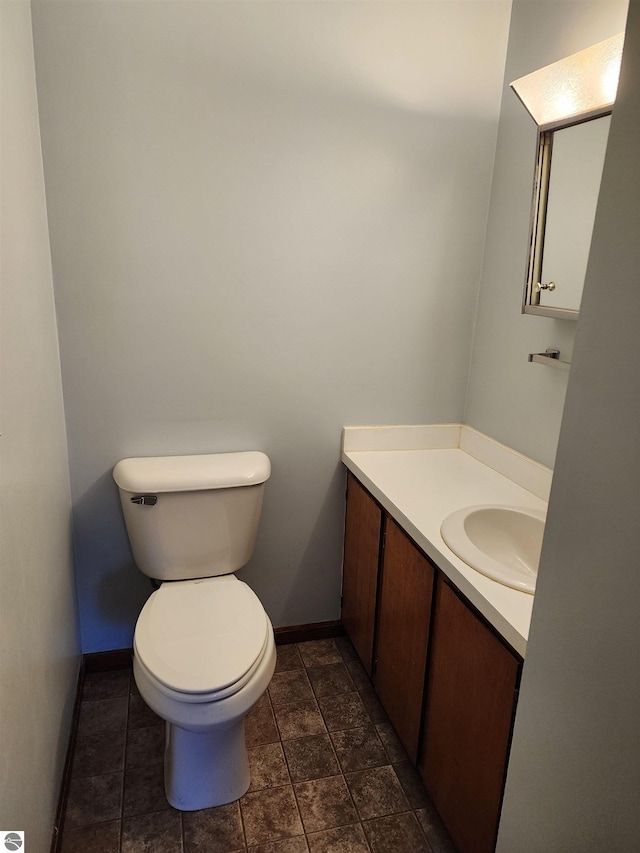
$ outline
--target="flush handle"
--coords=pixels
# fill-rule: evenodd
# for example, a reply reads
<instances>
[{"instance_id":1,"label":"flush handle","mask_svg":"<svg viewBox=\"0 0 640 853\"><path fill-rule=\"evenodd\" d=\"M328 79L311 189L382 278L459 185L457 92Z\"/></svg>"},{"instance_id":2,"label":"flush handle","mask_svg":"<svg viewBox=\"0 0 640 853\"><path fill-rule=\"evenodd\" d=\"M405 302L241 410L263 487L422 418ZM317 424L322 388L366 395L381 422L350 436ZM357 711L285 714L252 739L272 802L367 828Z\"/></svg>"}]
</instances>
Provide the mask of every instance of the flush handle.
<instances>
[{"instance_id":1,"label":"flush handle","mask_svg":"<svg viewBox=\"0 0 640 853\"><path fill-rule=\"evenodd\" d=\"M144 495L138 495L131 498L131 503L139 505L152 506L156 505L158 499L157 495L146 494Z\"/></svg>"}]
</instances>

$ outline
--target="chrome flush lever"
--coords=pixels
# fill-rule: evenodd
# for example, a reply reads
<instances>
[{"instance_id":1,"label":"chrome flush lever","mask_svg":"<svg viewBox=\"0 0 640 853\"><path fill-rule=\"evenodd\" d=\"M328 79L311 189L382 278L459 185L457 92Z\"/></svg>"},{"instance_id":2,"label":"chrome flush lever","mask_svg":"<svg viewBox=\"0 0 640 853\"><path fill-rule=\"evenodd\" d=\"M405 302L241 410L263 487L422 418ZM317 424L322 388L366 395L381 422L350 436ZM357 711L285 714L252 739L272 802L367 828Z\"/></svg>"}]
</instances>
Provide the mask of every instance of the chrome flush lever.
<instances>
[{"instance_id":1,"label":"chrome flush lever","mask_svg":"<svg viewBox=\"0 0 640 853\"><path fill-rule=\"evenodd\" d=\"M158 499L156 495L144 494L146 495L138 495L131 498L131 503L139 505L152 506L156 505Z\"/></svg>"}]
</instances>

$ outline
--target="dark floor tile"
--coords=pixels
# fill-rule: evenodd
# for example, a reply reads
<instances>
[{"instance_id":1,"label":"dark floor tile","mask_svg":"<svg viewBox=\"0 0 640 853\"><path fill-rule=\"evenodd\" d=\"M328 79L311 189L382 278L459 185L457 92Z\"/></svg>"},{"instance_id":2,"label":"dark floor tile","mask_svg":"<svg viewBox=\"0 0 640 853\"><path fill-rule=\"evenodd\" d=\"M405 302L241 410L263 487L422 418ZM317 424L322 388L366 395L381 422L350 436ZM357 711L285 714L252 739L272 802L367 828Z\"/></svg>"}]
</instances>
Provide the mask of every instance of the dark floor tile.
<instances>
[{"instance_id":1,"label":"dark floor tile","mask_svg":"<svg viewBox=\"0 0 640 853\"><path fill-rule=\"evenodd\" d=\"M333 639L326 639L299 643L298 648L305 666L310 667L321 665L333 664L342 662L342 657Z\"/></svg>"},{"instance_id":2,"label":"dark floor tile","mask_svg":"<svg viewBox=\"0 0 640 853\"><path fill-rule=\"evenodd\" d=\"M358 824L350 825L309 834L308 839L310 853L369 853L369 847L362 826ZM404 851L404 853L410 853L410 851Z\"/></svg>"},{"instance_id":3,"label":"dark floor tile","mask_svg":"<svg viewBox=\"0 0 640 853\"><path fill-rule=\"evenodd\" d=\"M271 702L269 695L268 690L266 690L260 697L251 710L254 711L266 707L272 707Z\"/></svg>"},{"instance_id":4,"label":"dark floor tile","mask_svg":"<svg viewBox=\"0 0 640 853\"><path fill-rule=\"evenodd\" d=\"M253 791L281 786L290 784L289 774L281 743L272 743L255 747L248 750L251 779L249 791Z\"/></svg>"},{"instance_id":5,"label":"dark floor tile","mask_svg":"<svg viewBox=\"0 0 640 853\"><path fill-rule=\"evenodd\" d=\"M303 668L303 663L296 644L282 645L277 647L277 653L276 672L295 670Z\"/></svg>"},{"instance_id":6,"label":"dark floor tile","mask_svg":"<svg viewBox=\"0 0 640 853\"><path fill-rule=\"evenodd\" d=\"M120 833L121 829L120 820L92 825L74 830L64 832L60 853L109 853L119 853L120 847Z\"/></svg>"},{"instance_id":7,"label":"dark floor tile","mask_svg":"<svg viewBox=\"0 0 640 853\"><path fill-rule=\"evenodd\" d=\"M85 674L83 685L82 700L87 701L110 699L129 695L131 672L130 668L100 672L89 672Z\"/></svg>"},{"instance_id":8,"label":"dark floor tile","mask_svg":"<svg viewBox=\"0 0 640 853\"><path fill-rule=\"evenodd\" d=\"M328 730L333 731L351 728L361 727L370 723L370 718L358 693L354 692L319 698L318 703Z\"/></svg>"},{"instance_id":9,"label":"dark floor tile","mask_svg":"<svg viewBox=\"0 0 640 853\"><path fill-rule=\"evenodd\" d=\"M72 777L77 778L84 778L119 771L124 768L125 741L125 730L94 735L85 735L78 738L75 747L72 769Z\"/></svg>"},{"instance_id":10,"label":"dark floor tile","mask_svg":"<svg viewBox=\"0 0 640 853\"><path fill-rule=\"evenodd\" d=\"M182 850L182 816L180 812L172 810L165 812L153 813L123 818L122 826L121 853L175 853Z\"/></svg>"},{"instance_id":11,"label":"dark floor tile","mask_svg":"<svg viewBox=\"0 0 640 853\"><path fill-rule=\"evenodd\" d=\"M328 733L320 734L283 742L284 750L292 781L299 782L337 775L340 770Z\"/></svg>"},{"instance_id":12,"label":"dark floor tile","mask_svg":"<svg viewBox=\"0 0 640 853\"><path fill-rule=\"evenodd\" d=\"M413 813L407 813L390 815L364 822L365 829L373 853L431 853L431 850L423 834Z\"/></svg>"},{"instance_id":13,"label":"dark floor tile","mask_svg":"<svg viewBox=\"0 0 640 853\"><path fill-rule=\"evenodd\" d=\"M407 754L392 726L391 723L384 721L376 724L376 729L388 755L390 763L398 763L408 760Z\"/></svg>"},{"instance_id":14,"label":"dark floor tile","mask_svg":"<svg viewBox=\"0 0 640 853\"><path fill-rule=\"evenodd\" d=\"M78 738L100 734L107 732L122 731L127 727L127 697L120 697L112 699L85 701L81 703L78 724Z\"/></svg>"},{"instance_id":15,"label":"dark floor tile","mask_svg":"<svg viewBox=\"0 0 640 853\"><path fill-rule=\"evenodd\" d=\"M164 764L156 764L148 766L125 770L124 782L123 815L128 816L166 810L172 808L166 799L164 783Z\"/></svg>"},{"instance_id":16,"label":"dark floor tile","mask_svg":"<svg viewBox=\"0 0 640 853\"><path fill-rule=\"evenodd\" d=\"M372 722L376 723L381 722L388 722L387 716L378 697L372 689L358 691L364 705L370 717Z\"/></svg>"},{"instance_id":17,"label":"dark floor tile","mask_svg":"<svg viewBox=\"0 0 640 853\"><path fill-rule=\"evenodd\" d=\"M273 707L280 705L311 699L313 699L313 693L306 673L303 669L280 672L273 675L269 688L269 693Z\"/></svg>"},{"instance_id":18,"label":"dark floor tile","mask_svg":"<svg viewBox=\"0 0 640 853\"><path fill-rule=\"evenodd\" d=\"M280 737L283 741L287 740L321 733L326 731L326 727L316 701L312 700L284 705L275 708L275 715Z\"/></svg>"},{"instance_id":19,"label":"dark floor tile","mask_svg":"<svg viewBox=\"0 0 640 853\"><path fill-rule=\"evenodd\" d=\"M431 804L421 778L418 772L409 761L404 761L393 765L396 774L413 810L421 808Z\"/></svg>"},{"instance_id":20,"label":"dark floor tile","mask_svg":"<svg viewBox=\"0 0 640 853\"><path fill-rule=\"evenodd\" d=\"M354 660L359 660L358 656L349 638L344 636L334 638L334 642L343 660L346 662Z\"/></svg>"},{"instance_id":21,"label":"dark floor tile","mask_svg":"<svg viewBox=\"0 0 640 853\"><path fill-rule=\"evenodd\" d=\"M166 724L161 724L140 729L134 729L127 732L127 741L125 766L127 769L146 766L163 762L164 758L165 734Z\"/></svg>"},{"instance_id":22,"label":"dark floor tile","mask_svg":"<svg viewBox=\"0 0 640 853\"><path fill-rule=\"evenodd\" d=\"M409 811L410 807L407 799L391 765L350 773L345 775L347 783L361 818L365 820L403 811Z\"/></svg>"},{"instance_id":23,"label":"dark floor tile","mask_svg":"<svg viewBox=\"0 0 640 853\"><path fill-rule=\"evenodd\" d=\"M453 843L440 817L433 806L430 802L427 807L420 809L415 812L424 833L433 853L457 853L457 849Z\"/></svg>"},{"instance_id":24,"label":"dark floor tile","mask_svg":"<svg viewBox=\"0 0 640 853\"><path fill-rule=\"evenodd\" d=\"M116 820L120 818L123 784L123 772L119 772L84 778L72 779L69 790L65 819L65 831L97 823Z\"/></svg>"},{"instance_id":25,"label":"dark floor tile","mask_svg":"<svg viewBox=\"0 0 640 853\"><path fill-rule=\"evenodd\" d=\"M383 765L389 763L386 753L373 725L364 727L344 730L331 733L331 738L343 772L350 772Z\"/></svg>"},{"instance_id":26,"label":"dark floor tile","mask_svg":"<svg viewBox=\"0 0 640 853\"><path fill-rule=\"evenodd\" d=\"M299 783L294 786L300 812L306 833L323 830L354 823L359 820L343 776L338 775L332 777Z\"/></svg>"},{"instance_id":27,"label":"dark floor tile","mask_svg":"<svg viewBox=\"0 0 640 853\"><path fill-rule=\"evenodd\" d=\"M405 853L455 853L455 849L391 725L349 640L345 637L279 647L277 669L269 689L244 720L251 771L251 789L239 802L197 812L177 812L168 804L164 790L164 755L165 723L143 703L129 670L87 674L61 853L171 853L175 850L189 853Z\"/></svg>"},{"instance_id":28,"label":"dark floor tile","mask_svg":"<svg viewBox=\"0 0 640 853\"><path fill-rule=\"evenodd\" d=\"M129 695L128 729L132 729L148 727L153 725L157 725L164 721L153 711L149 707L140 695Z\"/></svg>"},{"instance_id":29,"label":"dark floor tile","mask_svg":"<svg viewBox=\"0 0 640 853\"><path fill-rule=\"evenodd\" d=\"M238 801L225 805L192 812L183 812L183 824L184 853L233 853L245 850L243 829Z\"/></svg>"},{"instance_id":30,"label":"dark floor tile","mask_svg":"<svg viewBox=\"0 0 640 853\"><path fill-rule=\"evenodd\" d=\"M308 853L307 839L302 835L296 837L249 847L247 853Z\"/></svg>"},{"instance_id":31,"label":"dark floor tile","mask_svg":"<svg viewBox=\"0 0 640 853\"><path fill-rule=\"evenodd\" d=\"M338 663L309 668L308 667L307 672L316 697L329 696L351 692L355 690L354 684L344 663Z\"/></svg>"},{"instance_id":32,"label":"dark floor tile","mask_svg":"<svg viewBox=\"0 0 640 853\"><path fill-rule=\"evenodd\" d=\"M303 829L292 786L285 786L280 788L267 789L262 791L247 793L240 801L243 822L248 845L257 845L303 834Z\"/></svg>"},{"instance_id":33,"label":"dark floor tile","mask_svg":"<svg viewBox=\"0 0 640 853\"><path fill-rule=\"evenodd\" d=\"M356 688L358 691L371 689L371 682L363 666L359 660L353 660L346 663L347 668Z\"/></svg>"},{"instance_id":34,"label":"dark floor tile","mask_svg":"<svg viewBox=\"0 0 640 853\"><path fill-rule=\"evenodd\" d=\"M279 740L279 736L271 704L268 695L265 693L258 702L251 710L245 718L245 740L248 748L263 744L276 742Z\"/></svg>"}]
</instances>

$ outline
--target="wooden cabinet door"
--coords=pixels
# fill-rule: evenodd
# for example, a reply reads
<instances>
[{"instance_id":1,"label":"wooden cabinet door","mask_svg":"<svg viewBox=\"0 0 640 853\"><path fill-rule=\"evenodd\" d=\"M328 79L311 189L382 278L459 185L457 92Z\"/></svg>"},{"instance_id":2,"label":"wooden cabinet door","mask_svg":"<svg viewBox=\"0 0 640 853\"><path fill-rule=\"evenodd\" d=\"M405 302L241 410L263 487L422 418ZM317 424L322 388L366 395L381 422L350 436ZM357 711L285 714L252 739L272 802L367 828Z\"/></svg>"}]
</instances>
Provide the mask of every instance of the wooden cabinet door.
<instances>
[{"instance_id":1,"label":"wooden cabinet door","mask_svg":"<svg viewBox=\"0 0 640 853\"><path fill-rule=\"evenodd\" d=\"M519 660L440 577L437 586L422 752L420 767L428 792L461 853L491 853L495 848L520 666Z\"/></svg>"},{"instance_id":2,"label":"wooden cabinet door","mask_svg":"<svg viewBox=\"0 0 640 853\"><path fill-rule=\"evenodd\" d=\"M412 761L416 762L421 721L430 619L434 579L434 568L393 520L386 517L384 548L380 586L374 686L394 728Z\"/></svg>"},{"instance_id":3,"label":"wooden cabinet door","mask_svg":"<svg viewBox=\"0 0 640 853\"><path fill-rule=\"evenodd\" d=\"M382 511L378 505L352 474L348 473L343 568L342 609L341 620L368 674L371 676L377 588Z\"/></svg>"}]
</instances>

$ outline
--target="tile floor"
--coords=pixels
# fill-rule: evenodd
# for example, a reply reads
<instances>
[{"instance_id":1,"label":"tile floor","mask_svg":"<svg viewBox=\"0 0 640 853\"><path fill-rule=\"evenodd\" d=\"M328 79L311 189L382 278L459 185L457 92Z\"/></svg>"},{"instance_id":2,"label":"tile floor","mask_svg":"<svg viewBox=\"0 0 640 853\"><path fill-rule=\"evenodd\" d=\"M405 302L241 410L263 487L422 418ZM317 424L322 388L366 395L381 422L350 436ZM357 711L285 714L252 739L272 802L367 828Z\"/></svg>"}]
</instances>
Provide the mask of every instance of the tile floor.
<instances>
[{"instance_id":1,"label":"tile floor","mask_svg":"<svg viewBox=\"0 0 640 853\"><path fill-rule=\"evenodd\" d=\"M246 718L246 733L252 776L251 788L240 800L224 806L193 812L177 812L166 801L163 788L164 725L138 695L130 669L86 674L62 842L63 853L240 853L456 853L454 848L391 727L347 638L339 638L278 647L278 666L268 692Z\"/></svg>"}]
</instances>

